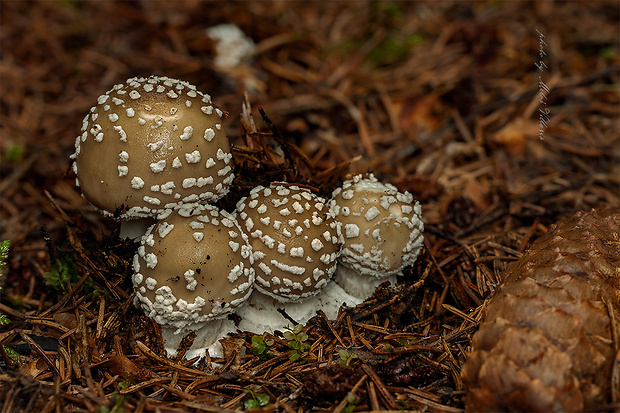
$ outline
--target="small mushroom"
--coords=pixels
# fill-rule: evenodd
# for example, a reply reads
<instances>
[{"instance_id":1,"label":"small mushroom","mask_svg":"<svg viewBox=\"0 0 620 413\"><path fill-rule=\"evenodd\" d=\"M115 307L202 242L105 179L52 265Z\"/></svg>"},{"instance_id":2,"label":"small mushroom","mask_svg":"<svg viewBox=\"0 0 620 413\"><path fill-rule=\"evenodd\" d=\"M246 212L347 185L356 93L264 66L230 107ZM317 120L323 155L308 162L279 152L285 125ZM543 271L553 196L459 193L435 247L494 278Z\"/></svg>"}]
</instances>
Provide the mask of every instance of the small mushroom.
<instances>
[{"instance_id":1,"label":"small mushroom","mask_svg":"<svg viewBox=\"0 0 620 413\"><path fill-rule=\"evenodd\" d=\"M261 314L266 315L270 310L278 320L271 326L287 322L274 310L283 303L291 303L284 306L288 309L296 308L299 314L307 314L306 307L312 317L319 308L311 298L317 295L329 282L335 270L341 240L340 225L330 214L324 199L316 195L309 190L298 186L281 183L273 183L268 187L258 186L251 191L248 197L242 199L236 204L240 223L248 235L254 252L254 266L256 273L256 290L245 307L239 311L243 319L252 311L248 306L261 309ZM299 322L311 317L302 316Z\"/></svg>"},{"instance_id":2,"label":"small mushroom","mask_svg":"<svg viewBox=\"0 0 620 413\"><path fill-rule=\"evenodd\" d=\"M330 203L330 211L342 225L344 243L339 260L339 266L335 279L346 291L355 296L364 299L370 296L377 286L387 280L394 282L396 275L400 275L405 267L414 263L422 246L424 226L421 217L421 206L408 192L402 193L393 185L381 182L370 173L366 178L362 175L356 175L334 191Z\"/></svg>"},{"instance_id":3,"label":"small mushroom","mask_svg":"<svg viewBox=\"0 0 620 413\"><path fill-rule=\"evenodd\" d=\"M175 209L186 203L213 203L225 195L233 179L229 142L221 123L223 112L214 106L209 95L202 93L189 83L166 77L152 76L148 78L131 78L100 96L83 121L81 135L76 138L73 169L77 177L76 181L86 199L106 214L125 219L148 218Z\"/></svg>"},{"instance_id":4,"label":"small mushroom","mask_svg":"<svg viewBox=\"0 0 620 413\"><path fill-rule=\"evenodd\" d=\"M173 354L179 342L188 332L195 331L198 335L193 346L194 353L204 353L204 349L213 344L228 332L225 318L250 296L253 288L254 272L252 265L252 252L247 237L242 231L234 216L213 206L187 206L171 213L166 217L148 229L134 258L134 268L133 283L136 295L134 304L161 325L167 350Z\"/></svg>"}]
</instances>

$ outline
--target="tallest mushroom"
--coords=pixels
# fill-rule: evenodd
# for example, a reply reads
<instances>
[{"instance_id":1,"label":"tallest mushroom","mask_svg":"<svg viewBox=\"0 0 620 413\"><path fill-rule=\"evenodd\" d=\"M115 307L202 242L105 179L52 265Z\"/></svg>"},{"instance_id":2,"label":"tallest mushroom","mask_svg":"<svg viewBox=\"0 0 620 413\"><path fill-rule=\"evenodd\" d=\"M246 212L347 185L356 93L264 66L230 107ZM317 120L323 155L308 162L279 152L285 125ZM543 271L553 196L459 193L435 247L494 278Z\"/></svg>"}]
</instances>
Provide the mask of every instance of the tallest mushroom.
<instances>
[{"instance_id":1,"label":"tallest mushroom","mask_svg":"<svg viewBox=\"0 0 620 413\"><path fill-rule=\"evenodd\" d=\"M86 199L106 214L128 220L165 215L188 204L197 203L213 203L225 195L233 178L229 143L221 123L222 111L214 107L210 97L186 82L166 77L152 76L148 78L138 77L129 79L123 84L118 84L97 99L97 103L84 118L80 137L76 138L73 169L77 176L77 183Z\"/></svg>"}]
</instances>

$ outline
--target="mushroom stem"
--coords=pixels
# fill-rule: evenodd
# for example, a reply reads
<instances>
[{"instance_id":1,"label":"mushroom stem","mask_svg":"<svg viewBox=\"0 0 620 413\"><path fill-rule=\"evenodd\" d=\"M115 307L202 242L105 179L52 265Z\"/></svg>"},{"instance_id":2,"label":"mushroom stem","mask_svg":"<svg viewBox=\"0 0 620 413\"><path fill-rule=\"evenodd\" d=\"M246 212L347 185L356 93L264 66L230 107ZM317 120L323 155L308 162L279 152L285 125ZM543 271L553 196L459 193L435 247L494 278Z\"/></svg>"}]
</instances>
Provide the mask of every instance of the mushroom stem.
<instances>
[{"instance_id":1,"label":"mushroom stem","mask_svg":"<svg viewBox=\"0 0 620 413\"><path fill-rule=\"evenodd\" d=\"M377 287L387 281L394 285L397 281L397 275L391 275L380 277L375 277L365 274L361 274L357 271L349 267L342 263L340 263L337 268L334 277L334 281L347 293L356 298L361 302L372 296Z\"/></svg>"},{"instance_id":2,"label":"mushroom stem","mask_svg":"<svg viewBox=\"0 0 620 413\"><path fill-rule=\"evenodd\" d=\"M139 218L137 219L125 220L121 220L119 235L120 239L133 239L139 241L144 234L145 234L147 229L157 221L152 218Z\"/></svg>"},{"instance_id":3,"label":"mushroom stem","mask_svg":"<svg viewBox=\"0 0 620 413\"><path fill-rule=\"evenodd\" d=\"M283 308L289 316L299 324L305 324L321 310L325 313L328 319L333 320L337 318L339 310L343 305L354 307L363 301L344 291L340 286L333 282L329 282L322 290L321 294L310 297L298 302L289 302L283 303L255 290L247 301L237 309L237 314L241 319L239 330L261 334L266 331L271 332L282 330L287 327L291 328L291 321L287 320L277 309Z\"/></svg>"},{"instance_id":4,"label":"mushroom stem","mask_svg":"<svg viewBox=\"0 0 620 413\"><path fill-rule=\"evenodd\" d=\"M221 345L218 340L224 337L229 333L235 331L234 323L226 319L217 319L206 322L196 323L180 328L168 325L161 325L162 336L168 357L172 358L176 356L181 341L188 333L195 332L196 336L192 345L185 355L185 359L189 360L198 357L205 357L207 350L212 358L218 358L223 356L223 350Z\"/></svg>"}]
</instances>

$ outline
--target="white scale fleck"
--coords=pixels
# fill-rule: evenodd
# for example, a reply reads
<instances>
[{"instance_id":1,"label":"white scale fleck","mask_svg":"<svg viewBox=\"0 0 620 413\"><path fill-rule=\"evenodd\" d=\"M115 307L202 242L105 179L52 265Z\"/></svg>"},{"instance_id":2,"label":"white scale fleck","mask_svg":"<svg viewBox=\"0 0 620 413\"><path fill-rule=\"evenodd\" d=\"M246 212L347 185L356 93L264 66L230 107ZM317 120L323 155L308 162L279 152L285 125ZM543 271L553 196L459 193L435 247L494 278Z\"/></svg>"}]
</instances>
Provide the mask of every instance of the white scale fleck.
<instances>
[{"instance_id":1,"label":"white scale fleck","mask_svg":"<svg viewBox=\"0 0 620 413\"><path fill-rule=\"evenodd\" d=\"M233 252L237 252L240 246L240 244L236 242L230 241L229 240L229 245L231 248Z\"/></svg>"},{"instance_id":2,"label":"white scale fleck","mask_svg":"<svg viewBox=\"0 0 620 413\"><path fill-rule=\"evenodd\" d=\"M318 238L314 238L311 243L311 245L314 251L320 251L324 246L324 245Z\"/></svg>"},{"instance_id":3,"label":"white scale fleck","mask_svg":"<svg viewBox=\"0 0 620 413\"><path fill-rule=\"evenodd\" d=\"M290 256L293 257L300 257L300 258L304 256L304 251L303 247L292 247L290 251Z\"/></svg>"},{"instance_id":4,"label":"white scale fleck","mask_svg":"<svg viewBox=\"0 0 620 413\"><path fill-rule=\"evenodd\" d=\"M134 177L131 182L132 188L137 189L142 189L145 183L140 177Z\"/></svg>"},{"instance_id":5,"label":"white scale fleck","mask_svg":"<svg viewBox=\"0 0 620 413\"><path fill-rule=\"evenodd\" d=\"M129 156L128 152L125 151L121 151L119 154L119 161L122 162L127 162L129 158Z\"/></svg>"},{"instance_id":6,"label":"white scale fleck","mask_svg":"<svg viewBox=\"0 0 620 413\"><path fill-rule=\"evenodd\" d=\"M148 143L147 145L150 149L152 152L156 152L158 150L164 145L164 141L162 140L152 143Z\"/></svg>"},{"instance_id":7,"label":"white scale fleck","mask_svg":"<svg viewBox=\"0 0 620 413\"><path fill-rule=\"evenodd\" d=\"M296 275L301 275L307 270L305 269L307 268L298 266L290 265L283 263L279 262L276 260L271 260L270 263L280 270Z\"/></svg>"},{"instance_id":8,"label":"white scale fleck","mask_svg":"<svg viewBox=\"0 0 620 413\"><path fill-rule=\"evenodd\" d=\"M270 267L266 264L264 262L260 262L258 265L258 266L266 275L270 275L272 271ZM267 282L267 287L269 286Z\"/></svg>"},{"instance_id":9,"label":"white scale fleck","mask_svg":"<svg viewBox=\"0 0 620 413\"><path fill-rule=\"evenodd\" d=\"M359 236L360 232L359 226L355 224L345 224L344 228L345 232L345 236L348 238L354 238Z\"/></svg>"},{"instance_id":10,"label":"white scale fleck","mask_svg":"<svg viewBox=\"0 0 620 413\"><path fill-rule=\"evenodd\" d=\"M178 98L178 93L177 95L174 91L170 90L166 95L171 98L174 99Z\"/></svg>"},{"instance_id":11,"label":"white scale fleck","mask_svg":"<svg viewBox=\"0 0 620 413\"><path fill-rule=\"evenodd\" d=\"M142 126L146 124L146 120L142 118L138 118L138 124Z\"/></svg>"},{"instance_id":12,"label":"white scale fleck","mask_svg":"<svg viewBox=\"0 0 620 413\"><path fill-rule=\"evenodd\" d=\"M148 276L145 282L146 285L149 290L153 290L155 289L157 285L157 281L153 278Z\"/></svg>"},{"instance_id":13,"label":"white scale fleck","mask_svg":"<svg viewBox=\"0 0 620 413\"><path fill-rule=\"evenodd\" d=\"M269 225L270 221L270 217L266 216L268 217L264 217L260 218L260 222L264 225L266 226Z\"/></svg>"},{"instance_id":14,"label":"white scale fleck","mask_svg":"<svg viewBox=\"0 0 620 413\"><path fill-rule=\"evenodd\" d=\"M152 185L150 188L151 191L154 192L159 192L160 190L160 185Z\"/></svg>"},{"instance_id":15,"label":"white scale fleck","mask_svg":"<svg viewBox=\"0 0 620 413\"><path fill-rule=\"evenodd\" d=\"M145 259L147 268L151 269L155 268L158 262L157 256L153 253L148 253L147 255L146 253Z\"/></svg>"},{"instance_id":16,"label":"white scale fleck","mask_svg":"<svg viewBox=\"0 0 620 413\"><path fill-rule=\"evenodd\" d=\"M134 99L139 99L141 97L140 93L135 90L132 90L129 94L130 98L136 100Z\"/></svg>"},{"instance_id":17,"label":"white scale fleck","mask_svg":"<svg viewBox=\"0 0 620 413\"><path fill-rule=\"evenodd\" d=\"M123 165L118 165L120 166L117 166L118 171L119 175L117 176L122 177L123 177L127 175L129 171L129 169L128 167Z\"/></svg>"},{"instance_id":18,"label":"white scale fleck","mask_svg":"<svg viewBox=\"0 0 620 413\"><path fill-rule=\"evenodd\" d=\"M372 235L371 235L373 239L381 241L380 232L380 228L379 228L372 230Z\"/></svg>"},{"instance_id":19,"label":"white scale fleck","mask_svg":"<svg viewBox=\"0 0 620 413\"><path fill-rule=\"evenodd\" d=\"M162 93L167 89L164 86L160 85L158 85L157 90L158 93Z\"/></svg>"},{"instance_id":20,"label":"white scale fleck","mask_svg":"<svg viewBox=\"0 0 620 413\"><path fill-rule=\"evenodd\" d=\"M117 114L113 113L111 114L109 114L108 117L109 121L113 123L117 121L118 121L119 117Z\"/></svg>"},{"instance_id":21,"label":"white scale fleck","mask_svg":"<svg viewBox=\"0 0 620 413\"><path fill-rule=\"evenodd\" d=\"M412 206L410 205L402 205L401 208L402 213L406 215L411 214L411 213L413 210Z\"/></svg>"},{"instance_id":22,"label":"white scale fleck","mask_svg":"<svg viewBox=\"0 0 620 413\"><path fill-rule=\"evenodd\" d=\"M166 161L164 160L160 160L160 161L153 163L150 164L150 169L155 173L160 173L164 170L166 165Z\"/></svg>"},{"instance_id":23,"label":"white scale fleck","mask_svg":"<svg viewBox=\"0 0 620 413\"><path fill-rule=\"evenodd\" d=\"M286 252L286 245L283 243L280 242L278 243L277 252L281 254L285 254Z\"/></svg>"},{"instance_id":24,"label":"white scale fleck","mask_svg":"<svg viewBox=\"0 0 620 413\"><path fill-rule=\"evenodd\" d=\"M180 161L179 157L175 157L172 163L172 167L176 169L180 168L182 165L181 161Z\"/></svg>"},{"instance_id":25,"label":"white scale fleck","mask_svg":"<svg viewBox=\"0 0 620 413\"><path fill-rule=\"evenodd\" d=\"M211 115L213 112L213 107L211 106L202 106L201 109L202 112L208 115Z\"/></svg>"},{"instance_id":26,"label":"white scale fleck","mask_svg":"<svg viewBox=\"0 0 620 413\"><path fill-rule=\"evenodd\" d=\"M261 238L261 239L263 242L269 249L273 249L275 246L275 240L271 237L267 235L263 235Z\"/></svg>"},{"instance_id":27,"label":"white scale fleck","mask_svg":"<svg viewBox=\"0 0 620 413\"><path fill-rule=\"evenodd\" d=\"M147 83L143 85L143 89L147 92L150 92L154 90L154 85L150 83Z\"/></svg>"},{"instance_id":28,"label":"white scale fleck","mask_svg":"<svg viewBox=\"0 0 620 413\"><path fill-rule=\"evenodd\" d=\"M197 284L198 284L194 277L195 272L192 269L188 270L184 273L184 278L186 282L186 289L191 291L195 291Z\"/></svg>"},{"instance_id":29,"label":"white scale fleck","mask_svg":"<svg viewBox=\"0 0 620 413\"><path fill-rule=\"evenodd\" d=\"M196 221L191 221L189 225L191 229L195 229L193 230L200 229L204 229L204 223Z\"/></svg>"},{"instance_id":30,"label":"white scale fleck","mask_svg":"<svg viewBox=\"0 0 620 413\"><path fill-rule=\"evenodd\" d=\"M197 179L197 185L200 189L201 188L206 185L209 184L209 185L213 183L213 177L209 176L210 177L201 177ZM211 194L208 196L212 196L212 192L207 192L207 194Z\"/></svg>"},{"instance_id":31,"label":"white scale fleck","mask_svg":"<svg viewBox=\"0 0 620 413\"><path fill-rule=\"evenodd\" d=\"M106 103L109 98L109 95L106 94L104 95L99 96L97 101L99 105L104 105L102 104Z\"/></svg>"},{"instance_id":32,"label":"white scale fleck","mask_svg":"<svg viewBox=\"0 0 620 413\"><path fill-rule=\"evenodd\" d=\"M258 201L257 199L253 199L248 203L248 207L252 209L256 208L257 204L258 206ZM260 212L258 213L262 213L264 212Z\"/></svg>"},{"instance_id":33,"label":"white scale fleck","mask_svg":"<svg viewBox=\"0 0 620 413\"><path fill-rule=\"evenodd\" d=\"M128 108L127 107L126 112L127 117L131 118L135 116L135 110L132 108Z\"/></svg>"},{"instance_id":34,"label":"white scale fleck","mask_svg":"<svg viewBox=\"0 0 620 413\"><path fill-rule=\"evenodd\" d=\"M218 171L218 176L222 176L226 175L231 172L232 168L228 165Z\"/></svg>"},{"instance_id":35,"label":"white scale fleck","mask_svg":"<svg viewBox=\"0 0 620 413\"><path fill-rule=\"evenodd\" d=\"M216 108L215 109L215 110L217 114L221 119L223 115L223 113L220 109Z\"/></svg>"},{"instance_id":36,"label":"white scale fleck","mask_svg":"<svg viewBox=\"0 0 620 413\"><path fill-rule=\"evenodd\" d=\"M173 181L170 181L166 183L162 185L161 185L160 189L163 194L170 195L172 194L174 188L176 187Z\"/></svg>"},{"instance_id":37,"label":"white scale fleck","mask_svg":"<svg viewBox=\"0 0 620 413\"><path fill-rule=\"evenodd\" d=\"M122 126L118 125L117 126L113 126L113 129L118 132L120 136L120 140L124 142L127 142L127 135L125 131L123 130Z\"/></svg>"},{"instance_id":38,"label":"white scale fleck","mask_svg":"<svg viewBox=\"0 0 620 413\"><path fill-rule=\"evenodd\" d=\"M187 95L188 97L193 98L197 97L197 95L196 90L194 90L190 89L189 91L188 89Z\"/></svg>"},{"instance_id":39,"label":"white scale fleck","mask_svg":"<svg viewBox=\"0 0 620 413\"><path fill-rule=\"evenodd\" d=\"M304 208L303 207L300 203L296 201L296 202L293 203L292 206L296 213L300 214L304 212Z\"/></svg>"},{"instance_id":40,"label":"white scale fleck","mask_svg":"<svg viewBox=\"0 0 620 413\"><path fill-rule=\"evenodd\" d=\"M171 232L174 227L174 224L170 224L164 221L159 225L158 229L158 233L160 237L160 238L164 238Z\"/></svg>"},{"instance_id":41,"label":"white scale fleck","mask_svg":"<svg viewBox=\"0 0 620 413\"><path fill-rule=\"evenodd\" d=\"M190 187L196 186L196 178L185 178L182 183L182 187L185 189L192 188Z\"/></svg>"},{"instance_id":42,"label":"white scale fleck","mask_svg":"<svg viewBox=\"0 0 620 413\"><path fill-rule=\"evenodd\" d=\"M203 237L204 239L204 234L201 232L194 232L193 234L193 238L198 242L202 241Z\"/></svg>"},{"instance_id":43,"label":"white scale fleck","mask_svg":"<svg viewBox=\"0 0 620 413\"><path fill-rule=\"evenodd\" d=\"M144 196L143 199L146 202L153 205L159 205L161 204L161 200L157 198L148 196Z\"/></svg>"},{"instance_id":44,"label":"white scale fleck","mask_svg":"<svg viewBox=\"0 0 620 413\"><path fill-rule=\"evenodd\" d=\"M372 206L366 213L364 216L367 221L371 221L375 219L381 213L378 208L377 208L374 206Z\"/></svg>"},{"instance_id":45,"label":"white scale fleck","mask_svg":"<svg viewBox=\"0 0 620 413\"><path fill-rule=\"evenodd\" d=\"M193 127L191 126L187 126L183 129L183 133L180 135L180 139L184 141L190 139L193 134Z\"/></svg>"},{"instance_id":46,"label":"white scale fleck","mask_svg":"<svg viewBox=\"0 0 620 413\"><path fill-rule=\"evenodd\" d=\"M218 130L221 130L222 126L222 125L218 123L219 124L215 124L215 128Z\"/></svg>"},{"instance_id":47,"label":"white scale fleck","mask_svg":"<svg viewBox=\"0 0 620 413\"><path fill-rule=\"evenodd\" d=\"M193 152L185 154L186 161L191 164L199 162L201 159L201 155L199 150L198 150L193 151Z\"/></svg>"},{"instance_id":48,"label":"white scale fleck","mask_svg":"<svg viewBox=\"0 0 620 413\"><path fill-rule=\"evenodd\" d=\"M207 169L208 169L214 166L217 163L212 159L214 158L210 158L206 161L206 165L205 165Z\"/></svg>"},{"instance_id":49,"label":"white scale fleck","mask_svg":"<svg viewBox=\"0 0 620 413\"><path fill-rule=\"evenodd\" d=\"M264 204L262 204L256 209L259 214L264 214L267 210L267 206Z\"/></svg>"},{"instance_id":50,"label":"white scale fleck","mask_svg":"<svg viewBox=\"0 0 620 413\"><path fill-rule=\"evenodd\" d=\"M287 216L291 214L290 210L287 208L285 208L279 211L279 213L283 216Z\"/></svg>"},{"instance_id":51,"label":"white scale fleck","mask_svg":"<svg viewBox=\"0 0 620 413\"><path fill-rule=\"evenodd\" d=\"M208 142L212 141L215 136L215 132L211 128L207 128L205 131L203 136L205 140L209 141Z\"/></svg>"},{"instance_id":52,"label":"white scale fleck","mask_svg":"<svg viewBox=\"0 0 620 413\"><path fill-rule=\"evenodd\" d=\"M176 107L171 107L170 109L170 113L171 115L175 115L178 111L178 108Z\"/></svg>"}]
</instances>

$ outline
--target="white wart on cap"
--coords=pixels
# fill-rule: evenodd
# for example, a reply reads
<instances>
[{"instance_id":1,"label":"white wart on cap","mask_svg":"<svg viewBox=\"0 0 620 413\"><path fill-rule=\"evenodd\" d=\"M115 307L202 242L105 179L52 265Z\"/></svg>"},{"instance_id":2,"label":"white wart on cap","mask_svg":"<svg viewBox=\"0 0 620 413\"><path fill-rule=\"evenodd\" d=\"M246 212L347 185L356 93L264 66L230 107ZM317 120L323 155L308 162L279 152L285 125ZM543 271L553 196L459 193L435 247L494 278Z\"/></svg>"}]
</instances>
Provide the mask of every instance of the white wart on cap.
<instances>
[{"instance_id":1,"label":"white wart on cap","mask_svg":"<svg viewBox=\"0 0 620 413\"><path fill-rule=\"evenodd\" d=\"M76 138L73 169L77 176L77 182L86 199L101 210L114 213L121 209L120 218L127 219L148 217L180 206L185 203L213 203L225 195L233 178L229 142L221 123L222 112L213 106L210 97L186 82L165 77L152 76L148 78L131 78L99 97L98 102L83 120L82 133Z\"/></svg>"},{"instance_id":2,"label":"white wart on cap","mask_svg":"<svg viewBox=\"0 0 620 413\"><path fill-rule=\"evenodd\" d=\"M259 186L253 189L248 197L241 199L237 205L239 220L249 237L254 252L257 290L283 302L296 300L317 294L331 278L336 268L336 263L341 240L339 224L331 216L323 198L317 196L307 189L293 185L289 186L275 183L268 187Z\"/></svg>"},{"instance_id":3,"label":"white wart on cap","mask_svg":"<svg viewBox=\"0 0 620 413\"><path fill-rule=\"evenodd\" d=\"M331 212L342 225L344 243L339 262L360 274L378 278L400 274L405 267L414 263L423 244L423 223L421 219L421 205L407 192L401 193L393 185L379 182L371 173L367 178L358 175L347 181L333 192L330 208Z\"/></svg>"},{"instance_id":4,"label":"white wart on cap","mask_svg":"<svg viewBox=\"0 0 620 413\"><path fill-rule=\"evenodd\" d=\"M134 258L134 268L133 283L136 294L135 305L161 325L172 326L180 331L189 326L224 317L248 298L253 289L254 273L252 266L252 252L247 238L238 225L235 216L208 205L194 208L185 208L173 213L148 229Z\"/></svg>"}]
</instances>

